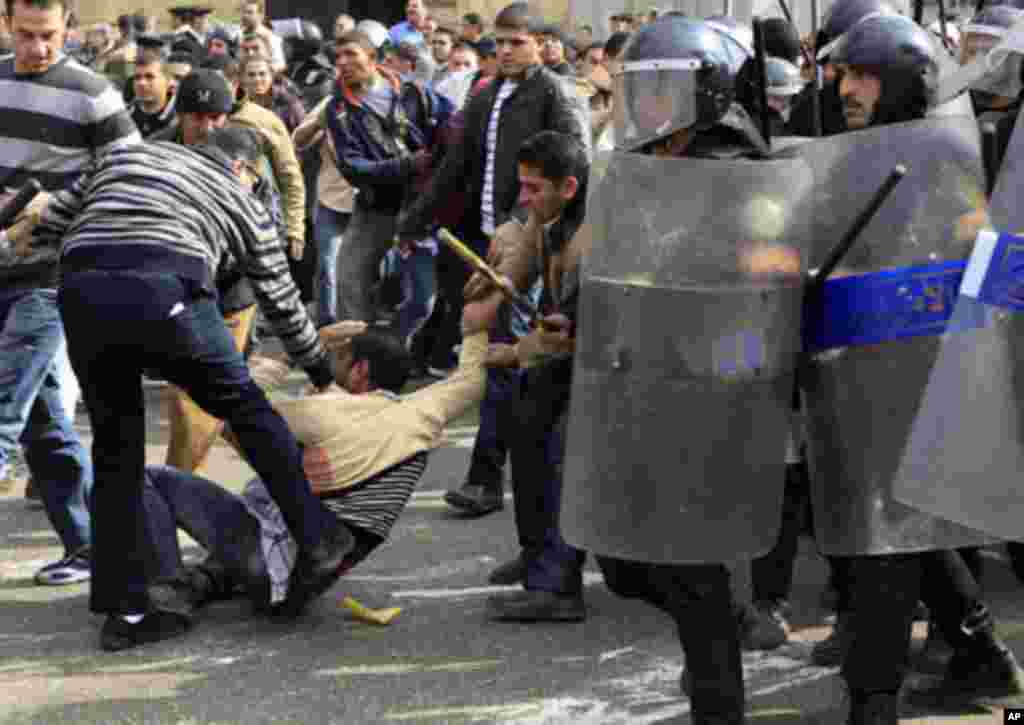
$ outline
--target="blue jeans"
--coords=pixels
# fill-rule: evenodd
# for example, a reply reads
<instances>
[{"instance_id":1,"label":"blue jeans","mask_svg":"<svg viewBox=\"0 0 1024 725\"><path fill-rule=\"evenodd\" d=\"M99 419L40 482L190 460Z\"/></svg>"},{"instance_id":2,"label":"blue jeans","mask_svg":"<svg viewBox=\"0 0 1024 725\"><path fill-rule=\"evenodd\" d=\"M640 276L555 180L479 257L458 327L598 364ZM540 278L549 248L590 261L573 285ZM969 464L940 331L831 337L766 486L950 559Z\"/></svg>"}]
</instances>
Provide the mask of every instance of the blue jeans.
<instances>
[{"instance_id":1,"label":"blue jeans","mask_svg":"<svg viewBox=\"0 0 1024 725\"><path fill-rule=\"evenodd\" d=\"M521 372L515 391L504 404L501 417L502 434L509 445L516 527L527 568L524 585L526 589L576 595L582 591L582 570L585 554L567 544L561 536L559 522L561 501L563 440L562 425L568 410L572 360L561 360Z\"/></svg>"},{"instance_id":2,"label":"blue jeans","mask_svg":"<svg viewBox=\"0 0 1024 725\"><path fill-rule=\"evenodd\" d=\"M41 495L46 512L66 551L70 553L91 543L89 502L92 485L92 467L87 452L73 428L74 409L79 389L67 359L67 347L57 305L57 291L50 289L37 289L0 295L0 319L4 320L0 334L0 471L6 471L11 453L18 446L24 443L27 463Z\"/></svg>"},{"instance_id":3,"label":"blue jeans","mask_svg":"<svg viewBox=\"0 0 1024 725\"><path fill-rule=\"evenodd\" d=\"M152 540L146 525L143 502L145 467L145 414L141 375L143 369L154 369L187 392L201 408L230 424L252 466L265 482L302 551L314 548L328 528L336 525L329 512L313 494L302 468L301 452L296 439L251 378L245 362L226 326L215 299L207 295L200 285L172 274L98 270L66 270L59 296L72 364L81 382L94 433L93 455L96 483L93 494L94 538L90 607L97 613L139 613L147 610L146 565L155 558Z\"/></svg>"},{"instance_id":4,"label":"blue jeans","mask_svg":"<svg viewBox=\"0 0 1024 725\"><path fill-rule=\"evenodd\" d=\"M503 470L506 462L508 449L505 439L499 431L500 408L516 393L519 383L519 372L495 368L487 369L487 377L485 394L480 406L479 426L471 456L470 465L465 482L483 486L491 491L499 492L503 491Z\"/></svg>"},{"instance_id":5,"label":"blue jeans","mask_svg":"<svg viewBox=\"0 0 1024 725\"><path fill-rule=\"evenodd\" d=\"M266 564L262 549L259 522L245 506L242 497L210 481L168 466L146 466L145 473L144 508L154 547L155 560L150 579L173 576L183 565L177 533L178 526L204 548L212 559L222 566L229 581L243 585L252 599L259 605L267 605L266 595L270 587Z\"/></svg>"},{"instance_id":6,"label":"blue jeans","mask_svg":"<svg viewBox=\"0 0 1024 725\"><path fill-rule=\"evenodd\" d=\"M435 256L430 250L415 246L410 256L403 258L396 248L389 250L382 262L382 275L399 275L401 280L402 300L398 307L398 314L396 322L396 333L408 348L414 336L430 318L434 308L437 288Z\"/></svg>"},{"instance_id":7,"label":"blue jeans","mask_svg":"<svg viewBox=\"0 0 1024 725\"><path fill-rule=\"evenodd\" d=\"M317 273L316 284L318 304L318 326L324 326L338 321L337 287L338 283L338 257L344 235L351 217L351 213L342 213L318 204L315 211L314 236L317 247Z\"/></svg>"}]
</instances>

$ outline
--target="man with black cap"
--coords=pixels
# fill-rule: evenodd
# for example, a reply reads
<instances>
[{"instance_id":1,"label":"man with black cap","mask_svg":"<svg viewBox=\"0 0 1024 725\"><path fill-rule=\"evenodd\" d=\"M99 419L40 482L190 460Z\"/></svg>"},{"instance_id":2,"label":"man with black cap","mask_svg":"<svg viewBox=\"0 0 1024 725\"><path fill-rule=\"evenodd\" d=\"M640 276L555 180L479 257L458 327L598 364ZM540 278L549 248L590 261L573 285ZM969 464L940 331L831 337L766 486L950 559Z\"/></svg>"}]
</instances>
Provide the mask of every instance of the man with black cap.
<instances>
[{"instance_id":1,"label":"man with black cap","mask_svg":"<svg viewBox=\"0 0 1024 725\"><path fill-rule=\"evenodd\" d=\"M249 461L266 484L300 547L286 602L294 612L332 585L354 541L312 492L302 468L302 455L294 436L253 381L217 307L216 279L239 270L251 279L256 296L290 355L319 389L333 382L333 365L308 318L290 275L276 226L267 210L250 191L258 181L259 148L250 131L225 129L208 134L206 146L193 149L173 144L149 143L110 152L78 184L51 197L34 232L37 243L60 247L62 279L59 302L68 331L70 357L83 387L95 437L93 450L98 483L93 496L96 530L90 607L108 616L101 633L101 647L112 651L180 635L189 627L187 618L155 607L146 589L146 568L152 548L142 505L145 457L142 369L151 367L189 392L207 411L229 422ZM200 103L217 95L212 87L197 87L193 94Z\"/></svg>"},{"instance_id":2,"label":"man with black cap","mask_svg":"<svg viewBox=\"0 0 1024 725\"><path fill-rule=\"evenodd\" d=\"M139 49L135 67L133 84L134 100L130 108L133 120L144 139L172 124L175 117L175 100L173 80L168 71L168 55L164 41L158 36L144 35L138 37L136 41Z\"/></svg>"},{"instance_id":3,"label":"man with black cap","mask_svg":"<svg viewBox=\"0 0 1024 725\"><path fill-rule=\"evenodd\" d=\"M171 141L187 145L196 145L204 142L212 129L222 128L226 124L228 115L233 109L234 101L230 86L219 72L206 69L199 69L191 73L181 82L175 98L176 120L148 140L155 141Z\"/></svg>"}]
</instances>

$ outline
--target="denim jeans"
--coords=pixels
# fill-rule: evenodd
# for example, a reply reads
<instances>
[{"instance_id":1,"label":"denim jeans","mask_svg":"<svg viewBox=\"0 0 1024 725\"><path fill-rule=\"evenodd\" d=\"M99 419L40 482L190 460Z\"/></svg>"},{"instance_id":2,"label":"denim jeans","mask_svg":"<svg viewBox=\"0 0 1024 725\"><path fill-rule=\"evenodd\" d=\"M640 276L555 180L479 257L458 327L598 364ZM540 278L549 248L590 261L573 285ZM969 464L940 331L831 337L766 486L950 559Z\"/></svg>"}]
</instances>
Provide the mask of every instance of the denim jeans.
<instances>
[{"instance_id":1,"label":"denim jeans","mask_svg":"<svg viewBox=\"0 0 1024 725\"><path fill-rule=\"evenodd\" d=\"M143 510L145 451L145 416L141 371L154 368L170 382L184 389L205 411L229 423L254 470L264 479L302 551L315 547L331 523L330 514L312 492L302 468L301 453L296 439L250 376L246 363L227 329L215 299L205 294L199 285L171 274L118 271L66 271L58 299L66 327L71 361L81 383L94 434L93 457L95 472L93 570L90 605L97 613L133 613L147 610L146 567L155 557Z\"/></svg>"},{"instance_id":2,"label":"denim jeans","mask_svg":"<svg viewBox=\"0 0 1024 725\"><path fill-rule=\"evenodd\" d=\"M517 388L504 405L500 429L509 445L516 529L527 566L525 589L576 595L581 592L584 553L568 545L561 536L559 524L562 481L563 434L562 427L568 409L572 360L561 360L536 368L530 368L520 374Z\"/></svg>"},{"instance_id":3,"label":"denim jeans","mask_svg":"<svg viewBox=\"0 0 1024 725\"><path fill-rule=\"evenodd\" d=\"M409 347L414 336L425 324L433 312L437 291L435 256L431 250L415 246L408 257L403 257L397 248L389 249L382 262L382 275L398 275L401 281L402 299L399 305L395 329L400 339Z\"/></svg>"},{"instance_id":4,"label":"denim jeans","mask_svg":"<svg viewBox=\"0 0 1024 725\"><path fill-rule=\"evenodd\" d=\"M505 438L499 433L499 423L502 407L515 394L519 384L519 372L496 368L487 369L487 377L485 394L480 406L479 425L465 482L483 486L490 491L503 492L503 471L507 458L508 449Z\"/></svg>"},{"instance_id":5,"label":"denim jeans","mask_svg":"<svg viewBox=\"0 0 1024 725\"><path fill-rule=\"evenodd\" d=\"M0 472L7 469L10 456L16 446L24 444L27 463L41 495L46 512L66 551L70 553L91 542L89 502L92 485L92 465L86 450L72 426L79 388L67 358L67 347L57 305L57 291L50 289L37 289L0 295L0 319L4 320L0 334Z\"/></svg>"},{"instance_id":6,"label":"denim jeans","mask_svg":"<svg viewBox=\"0 0 1024 725\"><path fill-rule=\"evenodd\" d=\"M167 577L177 573L183 564L176 529L180 527L205 549L211 558L220 564L231 581L245 585L255 603L265 605L265 592L269 591L269 577L261 546L259 523L246 507L240 496L210 481L168 466L147 466L145 471L144 510L154 545L155 562L149 574L151 578Z\"/></svg>"},{"instance_id":7,"label":"denim jeans","mask_svg":"<svg viewBox=\"0 0 1024 725\"><path fill-rule=\"evenodd\" d=\"M339 212L318 204L316 208L314 226L314 237L317 248L317 272L316 283L318 306L318 326L324 326L338 321L338 300L337 296L339 251L342 245L343 238L352 214Z\"/></svg>"},{"instance_id":8,"label":"denim jeans","mask_svg":"<svg viewBox=\"0 0 1024 725\"><path fill-rule=\"evenodd\" d=\"M338 272L337 298L339 319L358 320L375 323L377 311L374 302L373 289L379 278L380 263L387 251L392 247L396 221L394 216L362 208L357 206L340 248L337 268Z\"/></svg>"}]
</instances>

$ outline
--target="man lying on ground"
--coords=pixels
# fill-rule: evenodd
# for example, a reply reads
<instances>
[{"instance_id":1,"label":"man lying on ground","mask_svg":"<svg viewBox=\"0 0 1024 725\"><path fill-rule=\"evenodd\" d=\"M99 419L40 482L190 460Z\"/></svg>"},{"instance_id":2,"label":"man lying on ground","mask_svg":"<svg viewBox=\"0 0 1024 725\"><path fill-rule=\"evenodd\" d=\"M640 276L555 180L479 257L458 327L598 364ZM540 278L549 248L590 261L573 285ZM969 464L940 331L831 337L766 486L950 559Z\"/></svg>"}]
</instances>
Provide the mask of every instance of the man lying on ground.
<instances>
[{"instance_id":1,"label":"man lying on ground","mask_svg":"<svg viewBox=\"0 0 1024 725\"><path fill-rule=\"evenodd\" d=\"M399 393L409 378L410 358L401 341L385 332L368 329L360 322L341 322L321 330L321 338L336 351L336 385L323 392L292 399L271 396L272 404L304 447L304 463L314 491L352 534L357 543L341 567L346 572L385 540L426 467L428 452L440 444L445 425L482 400L489 339L481 316L463 318L464 339L458 368L450 377L400 398ZM211 481L163 465L146 468L145 506L157 558L149 593L154 606L192 620L199 606L244 591L257 611L280 616L298 616L283 605L297 546L259 477L249 482L240 496ZM183 566L175 528L181 527L210 554L200 565ZM288 369L265 359L253 362L253 377L272 388L281 382Z\"/></svg>"}]
</instances>

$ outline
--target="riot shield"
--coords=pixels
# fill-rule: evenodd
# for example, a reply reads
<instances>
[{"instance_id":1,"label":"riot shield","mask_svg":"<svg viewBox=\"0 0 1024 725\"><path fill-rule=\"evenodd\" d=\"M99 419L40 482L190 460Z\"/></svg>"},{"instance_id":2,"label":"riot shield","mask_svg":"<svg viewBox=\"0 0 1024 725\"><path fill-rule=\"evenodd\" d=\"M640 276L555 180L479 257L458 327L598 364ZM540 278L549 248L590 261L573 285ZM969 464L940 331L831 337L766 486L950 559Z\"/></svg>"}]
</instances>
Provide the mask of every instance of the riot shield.
<instances>
[{"instance_id":1,"label":"riot shield","mask_svg":"<svg viewBox=\"0 0 1024 725\"><path fill-rule=\"evenodd\" d=\"M807 299L804 339L807 364L801 373L807 416L814 523L818 545L825 554L846 556L913 552L986 543L987 538L947 520L930 516L895 500L892 493L897 471L939 349L979 219L985 220L982 161L973 117L944 117L881 127L832 137L804 147L805 156L815 171L819 193L815 206L823 248L814 251L818 263L897 162L909 170L818 296Z\"/></svg>"},{"instance_id":2,"label":"riot shield","mask_svg":"<svg viewBox=\"0 0 1024 725\"><path fill-rule=\"evenodd\" d=\"M1024 287L1024 238L1010 235L1024 232L1024 211L1017 200L1024 177L1024 134L1018 119L992 198L991 219L995 231L985 230L979 234L965 272L949 330L944 339L900 467L895 490L899 500L931 514L941 516L1001 538L1018 539L1024 536L1019 517L1024 508L1024 490L1019 479L1024 469L1024 332Z\"/></svg>"},{"instance_id":3,"label":"riot shield","mask_svg":"<svg viewBox=\"0 0 1024 725\"><path fill-rule=\"evenodd\" d=\"M598 554L654 562L719 562L765 554L777 540L784 480L784 459L799 342L803 259L810 240L810 217L794 213L797 202L810 194L811 176L800 158L774 161L669 159L615 152L594 164L587 220L580 231L591 240L581 274L576 353L565 455L561 529L567 542Z\"/></svg>"}]
</instances>

